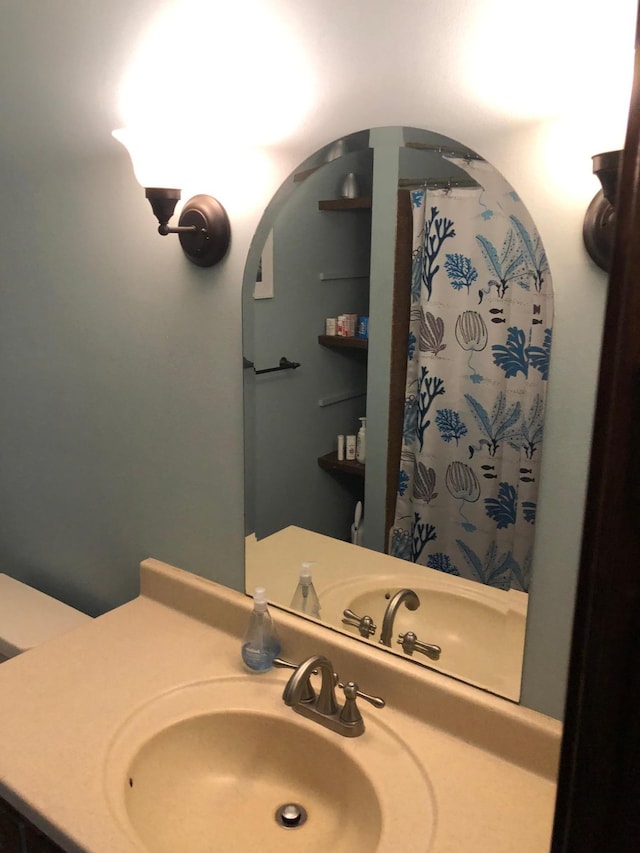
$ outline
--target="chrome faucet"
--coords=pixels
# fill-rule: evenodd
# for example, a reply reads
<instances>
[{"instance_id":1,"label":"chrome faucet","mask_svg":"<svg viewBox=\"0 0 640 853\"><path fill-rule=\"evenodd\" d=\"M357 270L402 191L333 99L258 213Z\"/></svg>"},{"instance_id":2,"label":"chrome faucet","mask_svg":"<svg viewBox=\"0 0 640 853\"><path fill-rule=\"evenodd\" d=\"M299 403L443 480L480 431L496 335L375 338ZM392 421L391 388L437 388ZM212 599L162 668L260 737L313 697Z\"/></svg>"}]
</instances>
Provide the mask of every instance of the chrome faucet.
<instances>
[{"instance_id":1,"label":"chrome faucet","mask_svg":"<svg viewBox=\"0 0 640 853\"><path fill-rule=\"evenodd\" d=\"M420 600L416 593L412 590L407 588L402 588L396 593L389 602L385 611L379 642L381 644L391 647L392 643L393 630L393 626L396 613L400 606L404 603L409 610L414 611L420 606Z\"/></svg>"},{"instance_id":2,"label":"chrome faucet","mask_svg":"<svg viewBox=\"0 0 640 853\"><path fill-rule=\"evenodd\" d=\"M378 708L384 707L385 703L382 698L368 695L358 689L358 685L353 682L337 685L344 690L345 702L343 706L338 705L335 695L335 687L338 680L331 663L325 656L316 655L309 658L296 667L283 691L283 699L286 705L292 707L294 711L315 721L335 732L347 737L360 736L366 728L355 700L359 697L365 699ZM310 676L315 672L319 672L322 678L320 692L317 697L310 683ZM277 665L292 666L283 661L277 661Z\"/></svg>"}]
</instances>

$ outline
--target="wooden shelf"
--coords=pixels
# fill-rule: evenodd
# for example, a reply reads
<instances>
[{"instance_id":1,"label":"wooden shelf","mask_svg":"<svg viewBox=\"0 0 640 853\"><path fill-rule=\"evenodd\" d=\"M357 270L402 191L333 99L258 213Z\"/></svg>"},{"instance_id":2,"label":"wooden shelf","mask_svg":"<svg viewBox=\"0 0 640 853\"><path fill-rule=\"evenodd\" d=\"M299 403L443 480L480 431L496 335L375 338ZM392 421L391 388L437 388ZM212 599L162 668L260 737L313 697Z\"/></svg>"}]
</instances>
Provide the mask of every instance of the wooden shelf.
<instances>
[{"instance_id":1,"label":"wooden shelf","mask_svg":"<svg viewBox=\"0 0 640 853\"><path fill-rule=\"evenodd\" d=\"M323 469L331 473L335 473L346 474L361 478L365 477L365 464L359 462L355 460L347 460L339 461L337 457L337 450L319 457L318 458L318 465Z\"/></svg>"},{"instance_id":2,"label":"wooden shelf","mask_svg":"<svg viewBox=\"0 0 640 853\"><path fill-rule=\"evenodd\" d=\"M357 198L345 198L322 200L318 201L318 206L319 210L332 211L363 210L370 210L372 207L372 197L359 197Z\"/></svg>"},{"instance_id":3,"label":"wooden shelf","mask_svg":"<svg viewBox=\"0 0 640 853\"><path fill-rule=\"evenodd\" d=\"M295 183L299 183L303 181L312 174L316 172L321 166L315 166L299 172L295 173L293 179Z\"/></svg>"},{"instance_id":4,"label":"wooden shelf","mask_svg":"<svg viewBox=\"0 0 640 853\"><path fill-rule=\"evenodd\" d=\"M318 335L318 343L326 347L340 349L345 349L368 350L368 338L348 337L334 335Z\"/></svg>"}]
</instances>

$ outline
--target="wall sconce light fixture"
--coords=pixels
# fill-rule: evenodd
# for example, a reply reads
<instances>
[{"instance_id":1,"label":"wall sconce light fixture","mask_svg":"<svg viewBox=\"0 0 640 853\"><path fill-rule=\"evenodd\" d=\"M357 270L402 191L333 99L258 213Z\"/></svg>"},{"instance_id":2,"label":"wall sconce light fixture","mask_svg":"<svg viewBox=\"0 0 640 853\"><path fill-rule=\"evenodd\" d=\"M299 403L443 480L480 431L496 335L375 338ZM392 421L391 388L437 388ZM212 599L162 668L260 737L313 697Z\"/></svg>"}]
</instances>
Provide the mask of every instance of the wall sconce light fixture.
<instances>
[{"instance_id":1,"label":"wall sconce light fixture","mask_svg":"<svg viewBox=\"0 0 640 853\"><path fill-rule=\"evenodd\" d=\"M602 186L591 202L587 210L583 225L583 239L588 252L595 263L605 271L609 271L611 263L615 225L615 207L617 194L620 164L622 160L622 150L600 153L593 156L593 171L598 177Z\"/></svg>"},{"instance_id":2,"label":"wall sconce light fixture","mask_svg":"<svg viewBox=\"0 0 640 853\"><path fill-rule=\"evenodd\" d=\"M165 177L158 181L158 176L168 174L162 162L162 139L134 135L125 130L115 130L112 135L125 146L131 158L137 180L145 189L145 194L159 223L158 231L162 236L177 234L184 253L191 262L202 267L210 267L221 261L228 249L230 241L230 224L226 211L219 201L208 195L202 194L194 196L184 204L176 227L168 224L181 197L181 189L168 187ZM170 184L179 182L170 180Z\"/></svg>"}]
</instances>

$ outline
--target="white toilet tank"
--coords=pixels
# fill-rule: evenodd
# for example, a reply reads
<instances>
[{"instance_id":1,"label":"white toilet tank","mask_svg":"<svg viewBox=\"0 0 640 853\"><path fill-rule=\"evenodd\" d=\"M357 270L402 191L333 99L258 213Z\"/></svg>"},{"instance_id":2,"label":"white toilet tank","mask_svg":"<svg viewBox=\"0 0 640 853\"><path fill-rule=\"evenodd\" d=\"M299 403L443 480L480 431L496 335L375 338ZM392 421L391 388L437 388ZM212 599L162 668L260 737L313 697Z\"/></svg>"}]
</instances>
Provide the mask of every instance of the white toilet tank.
<instances>
[{"instance_id":1,"label":"white toilet tank","mask_svg":"<svg viewBox=\"0 0 640 853\"><path fill-rule=\"evenodd\" d=\"M0 574L0 662L12 657L52 638L84 623L91 618L77 610L5 574Z\"/></svg>"}]
</instances>

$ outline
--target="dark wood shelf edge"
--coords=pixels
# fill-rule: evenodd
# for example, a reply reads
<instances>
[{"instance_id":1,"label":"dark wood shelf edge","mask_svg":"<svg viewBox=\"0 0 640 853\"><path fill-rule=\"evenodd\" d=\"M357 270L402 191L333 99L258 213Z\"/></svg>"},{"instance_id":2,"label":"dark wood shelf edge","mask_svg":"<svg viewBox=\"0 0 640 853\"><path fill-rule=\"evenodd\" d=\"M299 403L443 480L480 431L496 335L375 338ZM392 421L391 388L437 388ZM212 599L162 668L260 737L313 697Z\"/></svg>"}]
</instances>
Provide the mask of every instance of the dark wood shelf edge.
<instances>
[{"instance_id":1,"label":"dark wood shelf edge","mask_svg":"<svg viewBox=\"0 0 640 853\"><path fill-rule=\"evenodd\" d=\"M319 210L335 211L358 210L370 210L372 207L372 197L359 197L357 198L345 198L322 200L318 201L318 206Z\"/></svg>"},{"instance_id":2,"label":"dark wood shelf edge","mask_svg":"<svg viewBox=\"0 0 640 853\"><path fill-rule=\"evenodd\" d=\"M365 474L365 464L359 462L354 460L346 460L340 461L337 457L337 450L317 458L318 464L322 469L332 473L348 474L357 477L364 478Z\"/></svg>"},{"instance_id":3,"label":"dark wood shelf edge","mask_svg":"<svg viewBox=\"0 0 640 853\"><path fill-rule=\"evenodd\" d=\"M347 349L368 350L368 338L348 337L333 335L318 335L318 343L326 347L333 348Z\"/></svg>"},{"instance_id":4,"label":"dark wood shelf edge","mask_svg":"<svg viewBox=\"0 0 640 853\"><path fill-rule=\"evenodd\" d=\"M315 166L302 171L298 172L294 174L293 179L295 183L299 183L303 181L312 174L316 172L321 166Z\"/></svg>"}]
</instances>

